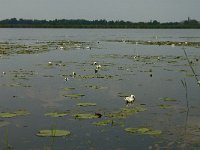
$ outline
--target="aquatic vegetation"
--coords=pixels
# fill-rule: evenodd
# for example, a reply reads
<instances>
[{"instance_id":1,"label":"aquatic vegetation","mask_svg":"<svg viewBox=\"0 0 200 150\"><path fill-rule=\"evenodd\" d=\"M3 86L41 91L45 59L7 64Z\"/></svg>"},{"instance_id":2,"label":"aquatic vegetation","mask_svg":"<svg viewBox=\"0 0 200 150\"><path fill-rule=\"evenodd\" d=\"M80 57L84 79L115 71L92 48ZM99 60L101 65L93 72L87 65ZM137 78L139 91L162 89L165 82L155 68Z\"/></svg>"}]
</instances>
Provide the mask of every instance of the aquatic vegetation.
<instances>
[{"instance_id":1,"label":"aquatic vegetation","mask_svg":"<svg viewBox=\"0 0 200 150\"><path fill-rule=\"evenodd\" d=\"M85 85L85 87L97 90L101 90L106 89L108 88L104 86L92 85Z\"/></svg>"},{"instance_id":2,"label":"aquatic vegetation","mask_svg":"<svg viewBox=\"0 0 200 150\"><path fill-rule=\"evenodd\" d=\"M141 40L137 41L131 40L127 40L126 42L134 44L137 42L138 44L147 45L160 45L158 46L164 45L173 46L171 47L180 46L185 46L194 47L198 47L200 46L200 42L191 42L187 41L189 42L174 41L145 41Z\"/></svg>"},{"instance_id":3,"label":"aquatic vegetation","mask_svg":"<svg viewBox=\"0 0 200 150\"><path fill-rule=\"evenodd\" d=\"M49 112L51 113L46 113L45 116L56 117L61 117L65 116L69 114L69 112Z\"/></svg>"},{"instance_id":4,"label":"aquatic vegetation","mask_svg":"<svg viewBox=\"0 0 200 150\"><path fill-rule=\"evenodd\" d=\"M169 105L161 104L160 106L159 104L159 108L164 109L171 108L173 106Z\"/></svg>"},{"instance_id":5,"label":"aquatic vegetation","mask_svg":"<svg viewBox=\"0 0 200 150\"><path fill-rule=\"evenodd\" d=\"M65 40L61 40L59 41L45 41L33 43L27 43L13 42L15 43L7 42L0 42L0 54L6 55L19 54L36 54L43 53L47 52L51 50L55 50L59 49L61 50L78 49L85 49L85 47L90 47L91 45L92 44L88 42L74 41Z\"/></svg>"},{"instance_id":6,"label":"aquatic vegetation","mask_svg":"<svg viewBox=\"0 0 200 150\"><path fill-rule=\"evenodd\" d=\"M136 106L138 107L126 108L121 108L119 111L113 112L109 114L108 115L109 118L126 118L134 114L145 111L147 110L143 107Z\"/></svg>"},{"instance_id":7,"label":"aquatic vegetation","mask_svg":"<svg viewBox=\"0 0 200 150\"><path fill-rule=\"evenodd\" d=\"M0 121L0 128L6 126L10 124L9 122L5 121Z\"/></svg>"},{"instance_id":8,"label":"aquatic vegetation","mask_svg":"<svg viewBox=\"0 0 200 150\"><path fill-rule=\"evenodd\" d=\"M67 130L59 130L54 129L50 130L41 130L35 135L42 137L58 137L67 136L71 134L71 132Z\"/></svg>"},{"instance_id":9,"label":"aquatic vegetation","mask_svg":"<svg viewBox=\"0 0 200 150\"><path fill-rule=\"evenodd\" d=\"M112 124L113 122L113 120L102 120L104 121L94 122L93 123L94 125L99 126L105 126L109 124Z\"/></svg>"},{"instance_id":10,"label":"aquatic vegetation","mask_svg":"<svg viewBox=\"0 0 200 150\"><path fill-rule=\"evenodd\" d=\"M74 114L73 116L77 119L92 119L99 118L97 115L89 113L82 113L78 114Z\"/></svg>"},{"instance_id":11,"label":"aquatic vegetation","mask_svg":"<svg viewBox=\"0 0 200 150\"><path fill-rule=\"evenodd\" d=\"M64 97L77 98L79 98L85 96L84 94L63 94Z\"/></svg>"},{"instance_id":12,"label":"aquatic vegetation","mask_svg":"<svg viewBox=\"0 0 200 150\"><path fill-rule=\"evenodd\" d=\"M87 102L83 103L79 103L76 105L85 107L90 106L96 106L96 103L92 103Z\"/></svg>"},{"instance_id":13,"label":"aquatic vegetation","mask_svg":"<svg viewBox=\"0 0 200 150\"><path fill-rule=\"evenodd\" d=\"M19 111L11 112L1 112L0 115L1 118L10 118L18 116L25 116L30 114L30 113L24 110L17 110Z\"/></svg>"},{"instance_id":14,"label":"aquatic vegetation","mask_svg":"<svg viewBox=\"0 0 200 150\"><path fill-rule=\"evenodd\" d=\"M88 79L99 78L107 79L111 79L114 77L112 75L108 75L98 74L88 74L84 75L80 75L76 78L84 79Z\"/></svg>"},{"instance_id":15,"label":"aquatic vegetation","mask_svg":"<svg viewBox=\"0 0 200 150\"><path fill-rule=\"evenodd\" d=\"M150 128L141 127L143 128L125 128L125 131L130 133L137 134L154 135L153 136L159 135L163 132L159 130L148 129Z\"/></svg>"},{"instance_id":16,"label":"aquatic vegetation","mask_svg":"<svg viewBox=\"0 0 200 150\"><path fill-rule=\"evenodd\" d=\"M130 94L126 93L118 93L118 96L121 97L126 97Z\"/></svg>"},{"instance_id":17,"label":"aquatic vegetation","mask_svg":"<svg viewBox=\"0 0 200 150\"><path fill-rule=\"evenodd\" d=\"M160 100L169 101L176 101L176 99L167 97L163 97L165 98L160 98Z\"/></svg>"},{"instance_id":18,"label":"aquatic vegetation","mask_svg":"<svg viewBox=\"0 0 200 150\"><path fill-rule=\"evenodd\" d=\"M75 88L67 88L67 87L62 90L66 91L75 90Z\"/></svg>"}]
</instances>

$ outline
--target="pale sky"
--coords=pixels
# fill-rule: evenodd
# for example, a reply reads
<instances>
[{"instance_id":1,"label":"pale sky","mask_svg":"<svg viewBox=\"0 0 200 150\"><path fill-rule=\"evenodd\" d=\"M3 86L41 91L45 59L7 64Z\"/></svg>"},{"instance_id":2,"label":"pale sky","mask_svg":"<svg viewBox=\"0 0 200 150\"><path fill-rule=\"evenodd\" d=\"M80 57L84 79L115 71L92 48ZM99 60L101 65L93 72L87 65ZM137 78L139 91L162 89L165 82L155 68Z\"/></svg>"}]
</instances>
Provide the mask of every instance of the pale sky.
<instances>
[{"instance_id":1,"label":"pale sky","mask_svg":"<svg viewBox=\"0 0 200 150\"><path fill-rule=\"evenodd\" d=\"M146 22L152 20L157 20L161 22L180 21L185 20L189 17L200 21L200 0L0 0L0 20L9 18L38 19L45 19L49 20L58 19L84 19L93 20L97 19L116 20L122 20L135 22L142 21Z\"/></svg>"}]
</instances>

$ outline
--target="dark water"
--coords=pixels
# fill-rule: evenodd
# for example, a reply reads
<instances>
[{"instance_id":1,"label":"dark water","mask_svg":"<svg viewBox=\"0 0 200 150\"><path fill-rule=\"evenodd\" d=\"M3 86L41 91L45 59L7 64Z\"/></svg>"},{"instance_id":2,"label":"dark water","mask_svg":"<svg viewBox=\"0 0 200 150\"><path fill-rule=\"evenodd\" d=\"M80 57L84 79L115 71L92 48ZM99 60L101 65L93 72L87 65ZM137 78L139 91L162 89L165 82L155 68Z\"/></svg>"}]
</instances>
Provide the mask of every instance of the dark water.
<instances>
[{"instance_id":1,"label":"dark water","mask_svg":"<svg viewBox=\"0 0 200 150\"><path fill-rule=\"evenodd\" d=\"M200 30L117 30L75 29L0 29L0 39L1 45L0 50L4 51L9 46L10 53L0 53L0 112L14 112L18 110L25 110L31 114L24 116L18 116L10 118L0 117L0 149L35 150L53 149L57 150L76 149L110 149L123 150L136 149L200 149L200 121L199 117L200 111L200 87L197 83L200 78L200 48L193 46L178 46L132 44L125 41L130 40L161 41L200 42ZM71 132L70 136L62 137L39 137L35 135L42 129L53 129L68 130ZM124 118L115 118L109 117L109 114L121 110L121 108L133 108L136 107L141 107L147 110L129 115ZM126 132L125 128L140 128L142 127L149 128L161 131L160 135L135 134ZM94 114L98 112L102 114L102 118L78 120L73 115L79 113L89 113ZM43 49L37 53L22 52L20 51L24 44L27 49L35 51L34 46L37 45L39 50L44 44L48 49ZM127 106L124 100L124 96L129 96L132 94L136 95L136 101L132 104ZM53 112L69 112L69 114L63 117L55 117L45 116L46 113ZM111 120L114 122L104 126L97 126L92 123L104 120ZM84 107L76 106L81 102L89 102L96 103L96 106ZM75 94L83 94L85 96L77 98L65 97L64 94ZM95 66L93 62L98 62L101 66L97 73L94 72ZM184 49L186 52L192 67L195 72L195 77L184 53ZM69 44L70 40L73 46L68 48L64 43ZM164 99L165 97L173 99L172 101ZM76 72L76 76L72 76L72 72ZM20 52L16 53L17 45ZM66 88L73 88L73 90L66 90ZM75 41L80 43L74 46ZM50 42L54 42L54 44L47 44ZM64 45L64 49L59 48ZM69 80L65 81L66 76Z\"/></svg>"}]
</instances>

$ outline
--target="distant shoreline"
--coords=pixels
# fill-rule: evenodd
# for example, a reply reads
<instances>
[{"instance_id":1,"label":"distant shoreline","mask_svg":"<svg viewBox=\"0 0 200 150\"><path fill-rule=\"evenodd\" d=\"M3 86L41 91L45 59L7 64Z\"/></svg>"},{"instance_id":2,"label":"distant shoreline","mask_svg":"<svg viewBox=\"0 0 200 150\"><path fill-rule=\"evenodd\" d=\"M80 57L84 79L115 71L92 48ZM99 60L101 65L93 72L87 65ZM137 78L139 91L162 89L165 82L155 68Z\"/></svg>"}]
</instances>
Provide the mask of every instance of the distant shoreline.
<instances>
[{"instance_id":1,"label":"distant shoreline","mask_svg":"<svg viewBox=\"0 0 200 150\"><path fill-rule=\"evenodd\" d=\"M161 23L155 20L154 21L146 22L136 22L136 23L128 21L122 21L124 20L118 21L97 20L90 21L88 20L77 19L73 20L65 20L67 19L56 20L58 19L46 21L48 20L38 20L22 19L10 18L12 19L8 19L2 20L0 22L0 28L72 28L89 29L87 28L94 29L200 29L200 22L199 22L195 20L187 20L180 22L171 22Z\"/></svg>"}]
</instances>

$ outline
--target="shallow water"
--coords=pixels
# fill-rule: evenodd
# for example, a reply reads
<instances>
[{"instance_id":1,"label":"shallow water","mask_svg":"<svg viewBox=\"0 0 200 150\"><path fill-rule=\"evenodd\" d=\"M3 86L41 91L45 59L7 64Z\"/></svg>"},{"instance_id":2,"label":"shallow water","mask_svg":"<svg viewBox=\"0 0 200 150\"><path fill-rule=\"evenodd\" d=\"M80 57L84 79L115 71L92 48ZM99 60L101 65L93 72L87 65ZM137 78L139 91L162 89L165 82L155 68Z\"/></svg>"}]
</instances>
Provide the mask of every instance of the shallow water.
<instances>
[{"instance_id":1,"label":"shallow water","mask_svg":"<svg viewBox=\"0 0 200 150\"><path fill-rule=\"evenodd\" d=\"M200 129L199 108L200 86L196 83L200 78L200 46L194 46L146 45L127 42L127 40L162 41L200 42L200 30L136 30L122 29L124 30L108 29L0 29L0 112L14 112L18 110L25 110L31 114L24 116L18 116L10 118L4 117L0 117L0 146L2 149L33 150L56 149L60 150L71 149L186 149L200 149ZM70 136L62 137L40 137L36 135L41 129L52 129L68 130L71 132ZM140 128L143 127L161 131L161 135L152 135L137 133L129 133L124 130L127 128ZM73 116L79 113L99 113L103 116L101 118L80 120ZM134 109L138 107L146 110L130 114L122 112L121 108ZM67 112L66 116L56 118L44 115L51 112ZM136 101L132 104L126 105L124 98L132 94L136 95ZM105 120L113 120L105 126L97 126L93 123ZM86 102L96 103L96 106L81 107L76 104ZM196 75L194 75L184 53L185 49L192 67ZM93 62L100 64L101 68L95 74L95 66ZM82 96L73 98L68 95L81 94ZM119 113L117 117L111 117L115 112ZM77 72L74 77L71 72ZM64 80L68 77L68 81Z\"/></svg>"}]
</instances>

